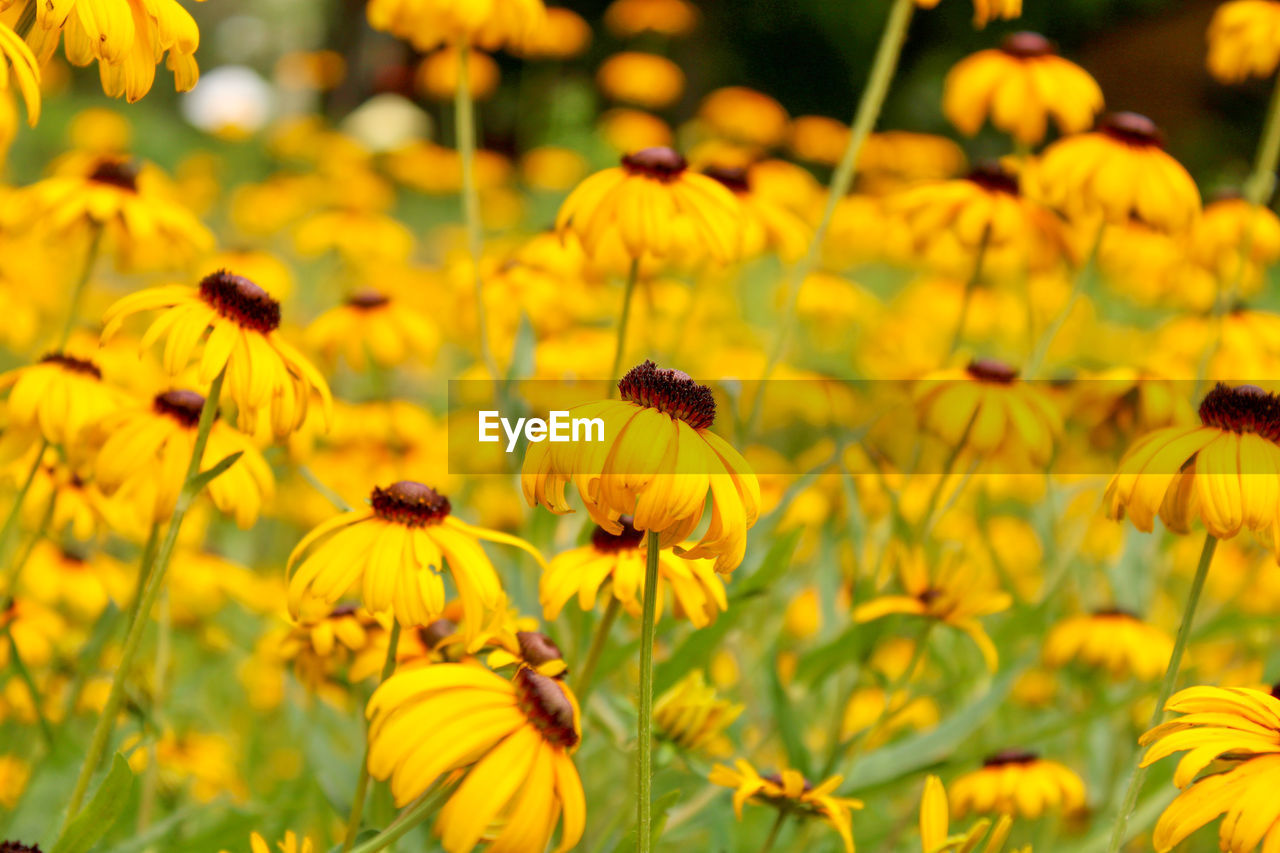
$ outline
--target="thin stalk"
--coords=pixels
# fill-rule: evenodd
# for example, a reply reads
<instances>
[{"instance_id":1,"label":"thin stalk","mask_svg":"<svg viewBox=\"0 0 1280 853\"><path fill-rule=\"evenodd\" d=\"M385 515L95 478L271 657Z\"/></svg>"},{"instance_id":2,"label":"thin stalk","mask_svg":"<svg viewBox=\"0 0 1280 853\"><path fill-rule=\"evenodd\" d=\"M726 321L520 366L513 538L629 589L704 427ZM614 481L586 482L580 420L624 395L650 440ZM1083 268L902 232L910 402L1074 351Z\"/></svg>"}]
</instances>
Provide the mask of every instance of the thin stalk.
<instances>
[{"instance_id":1,"label":"thin stalk","mask_svg":"<svg viewBox=\"0 0 1280 853\"><path fill-rule=\"evenodd\" d=\"M974 424L981 408L975 408L961 435L955 445L950 451L944 464L938 481L931 492L925 509L919 520L920 528L920 540L924 539L933 526L934 516L937 511L947 480L953 475L956 464L967 445Z\"/></svg>"},{"instance_id":2,"label":"thin stalk","mask_svg":"<svg viewBox=\"0 0 1280 853\"><path fill-rule=\"evenodd\" d=\"M12 506L0 530L0 559L7 552L10 541L16 530L21 508L28 492L39 470L49 443L47 439L42 439L36 454L34 461L16 495Z\"/></svg>"},{"instance_id":3,"label":"thin stalk","mask_svg":"<svg viewBox=\"0 0 1280 853\"><path fill-rule=\"evenodd\" d=\"M356 788L341 850L344 853L351 850L359 831L370 781L368 769L368 745L363 755ZM401 627L399 621L393 621L386 655L379 682L383 682L394 672Z\"/></svg>"},{"instance_id":4,"label":"thin stalk","mask_svg":"<svg viewBox=\"0 0 1280 853\"><path fill-rule=\"evenodd\" d=\"M618 323L615 350L612 364L609 375L609 381L614 382L621 378L619 374L625 354L627 336L634 291L639 275L640 258L633 258L630 265L623 295L621 312Z\"/></svg>"},{"instance_id":5,"label":"thin stalk","mask_svg":"<svg viewBox=\"0 0 1280 853\"><path fill-rule=\"evenodd\" d=\"M74 328L79 312L79 307L88 283L92 276L100 250L104 229L101 224L93 224L90 241L81 272L72 292L66 321L56 348L59 351L63 350Z\"/></svg>"},{"instance_id":6,"label":"thin stalk","mask_svg":"<svg viewBox=\"0 0 1280 853\"><path fill-rule=\"evenodd\" d=\"M164 704L170 656L172 622L169 593L165 591L162 595L159 607L159 632L156 646L154 704L152 711L159 729L163 727L159 717ZM150 826L158 791L158 765L156 739L158 730L147 747L148 762L143 776L137 822L137 834L141 835Z\"/></svg>"},{"instance_id":7,"label":"thin stalk","mask_svg":"<svg viewBox=\"0 0 1280 853\"><path fill-rule=\"evenodd\" d=\"M1096 268L1098 254L1106 226L1105 220L1099 227L1085 261L1076 274L1069 297L1054 319L1039 338L1023 370L1023 376L1027 379L1034 379L1039 371L1056 336L1060 333L1077 301L1084 292L1087 282L1093 275ZM1028 290L1028 302L1032 298Z\"/></svg>"},{"instance_id":8,"label":"thin stalk","mask_svg":"<svg viewBox=\"0 0 1280 853\"><path fill-rule=\"evenodd\" d=\"M501 376L488 339L487 314L484 301L483 282L480 267L483 251L483 231L474 169L476 145L476 133L474 105L470 89L470 43L464 39L458 43L458 77L455 95L455 126L456 142L460 158L462 198L468 248L472 264L477 323L477 339L482 359L496 384L500 386Z\"/></svg>"},{"instance_id":9,"label":"thin stalk","mask_svg":"<svg viewBox=\"0 0 1280 853\"><path fill-rule=\"evenodd\" d=\"M769 853L772 849L790 813L787 809L779 809L778 814L760 850L760 853Z\"/></svg>"},{"instance_id":10,"label":"thin stalk","mask_svg":"<svg viewBox=\"0 0 1280 853\"><path fill-rule=\"evenodd\" d=\"M1153 728L1162 721L1165 711L1165 706L1173 692L1198 603L1217 544L1218 539L1207 533L1205 540L1165 674L1148 728ZM1135 756L1128 785L1108 847L1108 853L1117 853L1125 841L1128 821L1135 807L1147 774L1147 769L1140 766L1141 750Z\"/></svg>"},{"instance_id":11,"label":"thin stalk","mask_svg":"<svg viewBox=\"0 0 1280 853\"><path fill-rule=\"evenodd\" d=\"M608 643L610 631L620 609L620 604L617 598L611 594L609 603L597 624L587 655L578 673L573 689L580 706L585 707L587 696L592 685L592 681L601 656Z\"/></svg>"},{"instance_id":12,"label":"thin stalk","mask_svg":"<svg viewBox=\"0 0 1280 853\"><path fill-rule=\"evenodd\" d=\"M91 779L105 752L123 699L125 682L139 650L149 615L158 598L183 520L197 494L191 485L200 473L200 467L219 402L225 373L225 367L214 379L200 415L192 455L188 465L183 486L163 541L159 549L135 618L129 630L119 663L115 672L107 699L99 715L88 751L68 803L67 812L59 836L63 834L80 809Z\"/></svg>"},{"instance_id":13,"label":"thin stalk","mask_svg":"<svg viewBox=\"0 0 1280 853\"><path fill-rule=\"evenodd\" d=\"M973 293L981 279L986 252L990 240L991 228L989 224L984 230L976 251L972 270L964 289L961 306L956 328L948 352L948 359L957 352L963 339L963 335L972 301Z\"/></svg>"},{"instance_id":14,"label":"thin stalk","mask_svg":"<svg viewBox=\"0 0 1280 853\"><path fill-rule=\"evenodd\" d=\"M767 381L787 353L797 312L800 290L805 279L817 264L837 206L850 189L855 175L858 158L868 136L874 130L896 70L915 6L915 0L893 0L867 82L855 113L848 143L830 181L825 206L806 253L792 269L788 278L787 295L781 324L761 377L761 383ZM747 433L752 433L760 413L763 391L762 383L754 400Z\"/></svg>"},{"instance_id":15,"label":"thin stalk","mask_svg":"<svg viewBox=\"0 0 1280 853\"><path fill-rule=\"evenodd\" d=\"M159 535L160 525L159 521L153 521L140 559L133 596L126 614L125 627L131 626L135 619L137 614L159 543Z\"/></svg>"},{"instance_id":16,"label":"thin stalk","mask_svg":"<svg viewBox=\"0 0 1280 853\"><path fill-rule=\"evenodd\" d=\"M360 845L352 849L351 853L375 853L391 845L430 817L449 793L450 788L444 788L436 792L425 794L407 808L390 824L377 835Z\"/></svg>"},{"instance_id":17,"label":"thin stalk","mask_svg":"<svg viewBox=\"0 0 1280 853\"><path fill-rule=\"evenodd\" d=\"M658 589L658 560L660 549L658 532L650 531L647 536L646 569L640 643L640 686L637 749L637 853L650 853L652 846L651 800L652 792L652 727L653 705L653 650L655 633L656 601Z\"/></svg>"}]
</instances>

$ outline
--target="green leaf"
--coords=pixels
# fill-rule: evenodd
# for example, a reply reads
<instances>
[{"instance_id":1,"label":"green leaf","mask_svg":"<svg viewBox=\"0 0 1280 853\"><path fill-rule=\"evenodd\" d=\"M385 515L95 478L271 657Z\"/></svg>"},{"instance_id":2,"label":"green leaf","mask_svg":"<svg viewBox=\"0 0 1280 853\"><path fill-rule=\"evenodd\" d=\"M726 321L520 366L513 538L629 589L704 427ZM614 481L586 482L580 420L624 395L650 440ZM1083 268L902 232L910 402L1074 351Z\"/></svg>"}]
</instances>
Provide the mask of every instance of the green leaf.
<instances>
[{"instance_id":1,"label":"green leaf","mask_svg":"<svg viewBox=\"0 0 1280 853\"><path fill-rule=\"evenodd\" d=\"M111 768L88 804L68 825L49 853L87 853L110 830L122 813L130 797L134 781L134 775L123 755L116 753L113 757Z\"/></svg>"},{"instance_id":2,"label":"green leaf","mask_svg":"<svg viewBox=\"0 0 1280 853\"><path fill-rule=\"evenodd\" d=\"M231 467L243 455L243 451L237 451L227 456L210 468L197 474L188 482L187 487L193 495L198 494L211 482Z\"/></svg>"}]
</instances>

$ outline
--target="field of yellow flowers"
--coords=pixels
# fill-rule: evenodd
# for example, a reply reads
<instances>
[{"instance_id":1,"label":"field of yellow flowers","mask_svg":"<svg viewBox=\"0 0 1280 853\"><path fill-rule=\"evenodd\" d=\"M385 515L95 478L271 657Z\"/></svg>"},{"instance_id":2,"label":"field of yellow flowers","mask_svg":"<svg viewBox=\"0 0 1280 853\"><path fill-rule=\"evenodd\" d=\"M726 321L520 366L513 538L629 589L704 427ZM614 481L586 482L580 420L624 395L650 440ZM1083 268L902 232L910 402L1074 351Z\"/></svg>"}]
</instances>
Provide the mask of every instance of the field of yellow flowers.
<instances>
[{"instance_id":1,"label":"field of yellow flowers","mask_svg":"<svg viewBox=\"0 0 1280 853\"><path fill-rule=\"evenodd\" d=\"M203 62L209 31L230 47L275 39L251 15L178 0L0 0L0 145L9 160L0 218L0 853L289 853L629 851L1280 852L1280 560L1280 315L1272 310L1280 228L1272 206L1280 154L1280 0L1228 0L1213 7L1197 68L1261 128L1253 160L1188 171L1177 141L1131 103L1113 105L1084 60L1020 24L1023 0L855 0L822 5L872 47L848 51L859 80L840 117L794 113L777 94L744 85L709 85L716 3L658 0L544 6L543 0L377 0L293 5L285 14L330 19L342 45L285 51L270 82L247 66ZM909 96L946 134L897 129L885 113L920 30L957 11L975 50ZM793 85L841 93L797 60ZM1154 100L1177 83L1142 80ZM177 151L165 166L138 152Z\"/></svg>"}]
</instances>

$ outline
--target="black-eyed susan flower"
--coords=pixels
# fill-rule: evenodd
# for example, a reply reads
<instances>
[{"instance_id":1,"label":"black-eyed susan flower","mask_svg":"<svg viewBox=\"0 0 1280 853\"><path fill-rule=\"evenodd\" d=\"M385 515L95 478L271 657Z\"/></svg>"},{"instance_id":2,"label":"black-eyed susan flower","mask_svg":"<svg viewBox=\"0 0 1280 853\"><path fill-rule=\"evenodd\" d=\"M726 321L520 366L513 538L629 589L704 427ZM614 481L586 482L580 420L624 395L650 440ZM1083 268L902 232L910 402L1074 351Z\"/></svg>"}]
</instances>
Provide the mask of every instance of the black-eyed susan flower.
<instances>
[{"instance_id":1,"label":"black-eyed susan flower","mask_svg":"<svg viewBox=\"0 0 1280 853\"><path fill-rule=\"evenodd\" d=\"M542 562L536 550L519 538L468 524L453 516L449 499L421 483L401 481L384 488L374 488L368 509L354 510L332 518L312 530L297 544L288 561L290 612L296 616L314 613L318 603L329 609L352 588L359 588L363 605L374 613L392 612L405 627L428 625L443 613L445 606L444 574L449 573L463 603L466 628L477 633L485 615L506 604L497 574L479 542L485 540L518 547Z\"/></svg>"},{"instance_id":2,"label":"black-eyed susan flower","mask_svg":"<svg viewBox=\"0 0 1280 853\"><path fill-rule=\"evenodd\" d=\"M1164 708L1181 715L1145 732L1139 742L1149 747L1141 762L1144 767L1175 753L1185 752L1174 773L1173 783L1183 790L1158 819L1152 840L1156 853L1171 851L1193 833L1220 816L1219 849L1235 851L1272 850L1280 843L1280 819L1271 803L1280 777L1280 700L1261 690L1233 687L1194 686L1174 694Z\"/></svg>"},{"instance_id":3,"label":"black-eyed susan flower","mask_svg":"<svg viewBox=\"0 0 1280 853\"><path fill-rule=\"evenodd\" d=\"M512 48L515 53L526 59L561 60L573 58L582 54L590 46L593 36L591 25L579 14L565 7L547 8L542 24L529 34L524 43Z\"/></svg>"},{"instance_id":4,"label":"black-eyed susan flower","mask_svg":"<svg viewBox=\"0 0 1280 853\"><path fill-rule=\"evenodd\" d=\"M1075 661L1085 666L1101 669L1114 679L1131 677L1150 682L1165 672L1173 646L1173 638L1162 630L1123 610L1110 609L1067 618L1052 626L1046 638L1043 653L1045 664L1052 667L1060 667Z\"/></svg>"},{"instance_id":5,"label":"black-eyed susan flower","mask_svg":"<svg viewBox=\"0 0 1280 853\"><path fill-rule=\"evenodd\" d=\"M1106 115L1094 131L1068 137L1052 144L1029 170L1028 194L1073 220L1113 224L1137 221L1159 230L1180 233L1192 225L1200 213L1201 199L1197 186L1184 167L1163 150L1163 134L1150 119L1134 113L1125 112Z\"/></svg>"},{"instance_id":6,"label":"black-eyed susan flower","mask_svg":"<svg viewBox=\"0 0 1280 853\"><path fill-rule=\"evenodd\" d=\"M691 672L655 700L654 721L658 735L685 749L717 757L727 756L731 751L731 745L724 732L743 712L744 706L718 697L714 686L707 683L704 672L699 669Z\"/></svg>"},{"instance_id":7,"label":"black-eyed susan flower","mask_svg":"<svg viewBox=\"0 0 1280 853\"><path fill-rule=\"evenodd\" d=\"M445 44L472 44L488 51L506 46L523 44L542 26L546 11L542 0L469 0L465 2L440 3L435 0L371 0L366 11L369 23L375 30L386 31L409 42L420 51L426 52Z\"/></svg>"},{"instance_id":8,"label":"black-eyed susan flower","mask_svg":"<svg viewBox=\"0 0 1280 853\"><path fill-rule=\"evenodd\" d=\"M1239 83L1251 77L1270 77L1280 62L1280 4L1272 0L1233 0L1218 5L1207 34L1209 49L1207 65L1214 77L1224 83Z\"/></svg>"},{"instance_id":9,"label":"black-eyed susan flower","mask_svg":"<svg viewBox=\"0 0 1280 853\"><path fill-rule=\"evenodd\" d=\"M879 195L903 189L919 182L944 180L964 174L968 164L964 151L953 141L942 136L904 131L887 131L869 135L857 161L857 189L862 192Z\"/></svg>"},{"instance_id":10,"label":"black-eyed susan flower","mask_svg":"<svg viewBox=\"0 0 1280 853\"><path fill-rule=\"evenodd\" d=\"M938 776L931 775L926 778L924 791L921 799L919 823L922 853L968 853L975 850L985 837L987 842L983 849L984 853L1000 853L1007 838L1012 825L1012 817L1007 814L1001 816L993 829L989 820L984 818L978 821L964 833L950 834L950 811L946 789ZM1031 853L1028 846L1021 853Z\"/></svg>"},{"instance_id":11,"label":"black-eyed susan flower","mask_svg":"<svg viewBox=\"0 0 1280 853\"><path fill-rule=\"evenodd\" d=\"M634 37L649 32L675 37L687 35L697 26L701 16L697 6L687 0L614 0L605 11L604 22L607 28L616 35L623 38Z\"/></svg>"},{"instance_id":12,"label":"black-eyed susan flower","mask_svg":"<svg viewBox=\"0 0 1280 853\"><path fill-rule=\"evenodd\" d=\"M46 606L59 608L77 621L90 622L101 614L113 597L122 603L131 582L124 567L106 554L95 555L91 558L59 546L50 541L41 541L32 549L21 577L20 589L27 597Z\"/></svg>"},{"instance_id":13,"label":"black-eyed susan flower","mask_svg":"<svg viewBox=\"0 0 1280 853\"><path fill-rule=\"evenodd\" d=\"M706 96L699 106L697 115L716 136L762 148L771 148L780 144L786 136L790 119L785 108L775 99L761 92L746 87L732 86L715 90Z\"/></svg>"},{"instance_id":14,"label":"black-eyed susan flower","mask_svg":"<svg viewBox=\"0 0 1280 853\"><path fill-rule=\"evenodd\" d=\"M1025 146L1037 145L1047 134L1050 118L1062 134L1080 133L1091 128L1095 115L1103 109L1103 97L1100 87L1085 70L1058 55L1052 42L1037 33L1021 32L1006 37L1000 48L981 51L966 58L951 69L944 82L943 113L966 136L975 136L987 120Z\"/></svg>"},{"instance_id":15,"label":"black-eyed susan flower","mask_svg":"<svg viewBox=\"0 0 1280 853\"><path fill-rule=\"evenodd\" d=\"M961 776L951 783L950 792L951 813L959 819L971 813L986 814L1006 814L1035 819L1047 814L1071 815L1084 807L1086 792L1084 783L1078 774L1059 762L1042 758L1031 752L1012 749L999 752L985 759L981 768Z\"/></svg>"},{"instance_id":16,"label":"black-eyed susan flower","mask_svg":"<svg viewBox=\"0 0 1280 853\"><path fill-rule=\"evenodd\" d=\"M33 528L38 526L45 511L49 511L48 529L51 534L60 535L65 533L77 541L86 542L105 534L120 508L108 501L97 484L91 480L89 465L62 463L57 452L50 449L45 455L28 492L28 498L24 506L23 520Z\"/></svg>"},{"instance_id":17,"label":"black-eyed susan flower","mask_svg":"<svg viewBox=\"0 0 1280 853\"><path fill-rule=\"evenodd\" d=\"M1266 206L1252 204L1240 197L1220 197L1207 205L1193 229L1188 253L1196 264L1210 271L1221 285L1237 288L1237 295L1249 295L1261 289L1265 283L1267 270L1280 259L1280 218Z\"/></svg>"},{"instance_id":18,"label":"black-eyed susan flower","mask_svg":"<svg viewBox=\"0 0 1280 853\"><path fill-rule=\"evenodd\" d=\"M684 93L685 75L678 65L665 57L647 52L628 51L615 54L602 62L597 72L596 79L599 88L610 99L652 110L659 110L672 104Z\"/></svg>"},{"instance_id":19,"label":"black-eyed susan flower","mask_svg":"<svg viewBox=\"0 0 1280 853\"><path fill-rule=\"evenodd\" d=\"M461 770L461 781L440 812L434 829L448 853L467 853L484 839L495 850L543 850L548 846L558 822L562 824L557 852L575 847L585 827L585 795L571 755L581 740L578 703L567 685L522 666L510 682L479 665L446 663L397 672L374 693L366 710L370 720L368 766L372 778L389 781L397 805L407 805L440 778Z\"/></svg>"},{"instance_id":20,"label":"black-eyed susan flower","mask_svg":"<svg viewBox=\"0 0 1280 853\"><path fill-rule=\"evenodd\" d=\"M370 362L384 368L397 366L413 356L425 363L432 359L439 343L439 334L434 325L413 306L378 290L364 289L353 294L343 304L321 314L308 328L306 334L309 345L332 361L340 353L354 370L363 371Z\"/></svg>"},{"instance_id":21,"label":"black-eyed susan flower","mask_svg":"<svg viewBox=\"0 0 1280 853\"><path fill-rule=\"evenodd\" d=\"M290 830L285 833L284 839L278 842L274 850L262 835L256 832L251 833L250 840L250 853L275 853L275 849L281 853L314 853L316 848L311 839L305 836L300 839L294 831ZM222 853L229 853L229 851L222 851Z\"/></svg>"},{"instance_id":22,"label":"black-eyed susan flower","mask_svg":"<svg viewBox=\"0 0 1280 853\"><path fill-rule=\"evenodd\" d=\"M873 749L887 741L896 733L907 730L922 731L936 726L939 720L939 710L935 701L926 696L912 697L907 690L894 691L891 696L885 688L874 686L853 690L844 708L841 719L840 734L842 742L861 736L866 738L864 745L867 749Z\"/></svg>"},{"instance_id":23,"label":"black-eyed susan flower","mask_svg":"<svg viewBox=\"0 0 1280 853\"><path fill-rule=\"evenodd\" d=\"M38 60L26 43L8 25L0 24L0 89L7 93L15 88L20 92L26 108L28 123L33 127L38 123L41 110L40 82L41 76Z\"/></svg>"},{"instance_id":24,"label":"black-eyed susan flower","mask_svg":"<svg viewBox=\"0 0 1280 853\"><path fill-rule=\"evenodd\" d=\"M615 536L624 532L620 517L627 515L636 531L658 533L661 548L676 547L676 553L689 559L714 558L716 571L727 572L737 567L745 554L746 532L756 522L760 500L759 482L741 454L710 430L716 414L712 389L694 382L687 374L646 362L628 372L618 384L622 400L590 403L571 409L572 416L603 419L605 441L588 443L532 443L526 454L521 473L525 500L560 514L571 511L564 497L564 488L572 482L596 524ZM710 497L710 525L696 543L682 546L701 522Z\"/></svg>"},{"instance_id":25,"label":"black-eyed susan flower","mask_svg":"<svg viewBox=\"0 0 1280 853\"><path fill-rule=\"evenodd\" d=\"M95 465L96 481L108 495L119 493L124 504L137 510L144 525L166 522L172 515L186 477L186 470L195 446L204 397L191 390L169 390L156 396L149 404L126 405L103 421L104 440ZM215 421L209 432L201 470L209 468L232 454L240 454L239 458L208 486L210 497L219 510L233 516L239 526L247 529L256 522L264 502L274 496L274 477L270 467L248 436L219 421Z\"/></svg>"},{"instance_id":26,"label":"black-eyed susan flower","mask_svg":"<svg viewBox=\"0 0 1280 853\"><path fill-rule=\"evenodd\" d=\"M597 120L597 130L604 142L621 155L653 147L668 147L673 144L674 133L670 125L658 116L636 109L616 107L601 114Z\"/></svg>"},{"instance_id":27,"label":"black-eyed susan flower","mask_svg":"<svg viewBox=\"0 0 1280 853\"><path fill-rule=\"evenodd\" d=\"M712 784L734 789L733 802L736 816L741 819L743 806L748 803L762 804L824 821L837 831L843 843L846 853L852 853L855 849L853 837L851 812L863 808L863 803L856 799L838 796L834 793L844 781L841 775L831 776L818 785L812 785L797 769L784 769L775 774L761 775L747 760L737 759L733 768L719 763L712 768L709 778Z\"/></svg>"},{"instance_id":28,"label":"black-eyed susan flower","mask_svg":"<svg viewBox=\"0 0 1280 853\"><path fill-rule=\"evenodd\" d=\"M793 262L799 259L806 250L812 235L811 227L796 212L755 190L749 168L709 166L703 169L703 173L719 182L732 192L741 205L741 249L743 257L753 257L769 249L774 249L784 261Z\"/></svg>"},{"instance_id":29,"label":"black-eyed susan flower","mask_svg":"<svg viewBox=\"0 0 1280 853\"><path fill-rule=\"evenodd\" d=\"M980 617L1004 611L1013 603L1010 595L998 589L991 580L978 570L957 550L947 549L936 559L930 559L922 547L899 545L895 548L896 567L905 595L884 595L858 605L853 612L854 622L864 623L893 614L913 615L947 624L969 635L981 652L988 668L994 671L999 663L997 650L982 626Z\"/></svg>"},{"instance_id":30,"label":"black-eyed susan flower","mask_svg":"<svg viewBox=\"0 0 1280 853\"><path fill-rule=\"evenodd\" d=\"M997 19L1011 19L1019 17L1022 11L1022 0L973 0L974 14L974 27L984 28L989 21ZM915 0L917 6L921 8L930 9L938 5L939 0Z\"/></svg>"},{"instance_id":31,"label":"black-eyed susan flower","mask_svg":"<svg viewBox=\"0 0 1280 853\"><path fill-rule=\"evenodd\" d=\"M730 191L710 177L689 171L685 158L671 148L655 147L624 155L621 166L595 173L582 182L564 201L557 216L556 230L575 232L589 256L597 255L611 243L620 244L625 253L635 260L647 255L664 260L676 246L676 220L686 218L700 248L720 263L734 260L740 252L741 207Z\"/></svg>"},{"instance_id":32,"label":"black-eyed susan flower","mask_svg":"<svg viewBox=\"0 0 1280 853\"><path fill-rule=\"evenodd\" d=\"M186 790L197 803L206 804L220 797L241 801L247 799L248 791L240 770L237 744L223 732L165 729L154 743L154 749L130 749L134 744L126 740L123 748L134 773L142 773L154 759L158 781L162 789L171 792Z\"/></svg>"},{"instance_id":33,"label":"black-eyed susan flower","mask_svg":"<svg viewBox=\"0 0 1280 853\"><path fill-rule=\"evenodd\" d=\"M251 280L224 270L206 276L196 288L179 285L157 287L126 296L110 307L104 317L103 340L113 337L129 315L164 308L140 341L142 350L165 338L164 365L169 375L176 375L197 360L199 382L206 385L225 372L227 392L238 408L238 425L251 430L260 417L269 421L276 435L284 436L298 429L304 422L314 394L321 398L323 415L327 421L333 404L327 383L316 368L278 333L280 304Z\"/></svg>"},{"instance_id":34,"label":"black-eyed susan flower","mask_svg":"<svg viewBox=\"0 0 1280 853\"><path fill-rule=\"evenodd\" d=\"M415 83L418 90L432 100L446 102L455 97L459 83L460 71L460 51L451 46L429 54L418 67L415 77ZM477 51L471 51L468 56L468 80L471 97L477 101L486 100L494 94L500 82L500 73L497 63L487 54Z\"/></svg>"},{"instance_id":35,"label":"black-eyed susan flower","mask_svg":"<svg viewBox=\"0 0 1280 853\"><path fill-rule=\"evenodd\" d=\"M64 353L50 353L36 363L0 374L0 391L9 389L6 411L8 429L39 433L48 443L70 447L79 444L108 415L117 410L123 402L121 392L103 382L101 368L91 360Z\"/></svg>"},{"instance_id":36,"label":"black-eyed susan flower","mask_svg":"<svg viewBox=\"0 0 1280 853\"><path fill-rule=\"evenodd\" d=\"M1203 399L1199 409L1200 424L1172 426L1143 435L1128 451L1108 485L1104 500L1111 518L1128 517L1139 530L1150 533L1157 513L1168 528L1181 534L1188 531L1192 523L1199 520L1216 539L1232 538L1245 528L1257 532L1274 532L1280 503L1280 445L1275 444L1280 426L1280 399L1253 385L1230 387L1220 383Z\"/></svg>"},{"instance_id":37,"label":"black-eyed susan flower","mask_svg":"<svg viewBox=\"0 0 1280 853\"><path fill-rule=\"evenodd\" d=\"M550 560L540 582L540 602L547 620L555 620L566 603L576 595L582 610L594 609L600 589L608 584L606 595L618 601L630 615L640 617L644 597L646 549L644 533L634 527L630 518L623 515L617 522L621 529L615 534L598 525L593 531L590 543L563 553ZM724 584L714 569L714 561L682 559L667 549L659 554L656 618L660 617L669 595L674 599L674 613L699 628L711 623L728 605Z\"/></svg>"}]
</instances>

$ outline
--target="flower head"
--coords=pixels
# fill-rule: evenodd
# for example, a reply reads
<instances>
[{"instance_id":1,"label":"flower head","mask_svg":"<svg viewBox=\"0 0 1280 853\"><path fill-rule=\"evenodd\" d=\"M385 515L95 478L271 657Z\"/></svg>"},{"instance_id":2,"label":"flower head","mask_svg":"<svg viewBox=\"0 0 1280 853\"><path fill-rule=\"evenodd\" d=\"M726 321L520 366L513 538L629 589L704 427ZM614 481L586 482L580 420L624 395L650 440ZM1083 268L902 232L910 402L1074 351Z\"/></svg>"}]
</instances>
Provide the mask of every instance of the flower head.
<instances>
[{"instance_id":1,"label":"flower head","mask_svg":"<svg viewBox=\"0 0 1280 853\"><path fill-rule=\"evenodd\" d=\"M981 768L961 776L952 783L950 792L951 812L959 818L971 813L1019 815L1034 820L1051 811L1066 816L1078 811L1085 805L1085 788L1083 780L1074 772L1058 762L1041 758L1035 753L1011 749L996 753L985 760Z\"/></svg>"},{"instance_id":2,"label":"flower head","mask_svg":"<svg viewBox=\"0 0 1280 853\"><path fill-rule=\"evenodd\" d=\"M990 820L984 818L978 821L966 832L953 835L949 832L950 817L947 793L940 778L931 774L927 777L921 801L919 823L922 853L968 853L977 849L983 838L988 837L983 853L998 853L1002 850L1012 825L1012 817L1008 814L1002 815L992 830ZM1023 853L1029 853L1030 847L1024 849Z\"/></svg>"},{"instance_id":3,"label":"flower head","mask_svg":"<svg viewBox=\"0 0 1280 853\"><path fill-rule=\"evenodd\" d=\"M810 227L797 213L760 192L754 185L751 170L746 168L709 166L702 169L704 174L716 180L732 192L741 205L742 253L744 257L752 257L768 249L774 249L781 258L789 262L797 261L807 248L811 235Z\"/></svg>"},{"instance_id":4,"label":"flower head","mask_svg":"<svg viewBox=\"0 0 1280 853\"><path fill-rule=\"evenodd\" d=\"M411 43L416 49L426 52L445 44L468 43L490 50L523 44L543 26L546 11L542 0L460 0L456 2L442 2L438 0L371 0L367 7L368 22L373 29L388 32Z\"/></svg>"},{"instance_id":5,"label":"flower head","mask_svg":"<svg viewBox=\"0 0 1280 853\"><path fill-rule=\"evenodd\" d=\"M974 14L974 26L978 28L984 28L989 21L999 18L1004 19L1012 19L1020 16L1022 9L1022 0L973 0ZM916 0L916 5L921 8L935 8L940 0Z\"/></svg>"},{"instance_id":6,"label":"flower head","mask_svg":"<svg viewBox=\"0 0 1280 853\"><path fill-rule=\"evenodd\" d=\"M414 355L424 364L433 357L439 343L439 332L416 308L377 290L363 289L351 295L343 304L321 314L308 328L306 333L309 344L332 361L340 353L354 370L364 371L370 361L382 368L398 366Z\"/></svg>"},{"instance_id":7,"label":"flower head","mask_svg":"<svg viewBox=\"0 0 1280 853\"><path fill-rule=\"evenodd\" d=\"M1280 3L1273 0L1231 0L1217 7L1207 34L1209 49L1207 64L1212 75L1223 83L1240 83L1250 77L1270 77L1280 62Z\"/></svg>"},{"instance_id":8,"label":"flower head","mask_svg":"<svg viewBox=\"0 0 1280 853\"><path fill-rule=\"evenodd\" d=\"M1113 678L1131 677L1148 681L1154 680L1164 672L1173 647L1173 640L1167 633L1125 611L1112 609L1065 619L1051 628L1045 641L1044 659L1047 666L1059 667L1073 661L1103 670Z\"/></svg>"},{"instance_id":9,"label":"flower head","mask_svg":"<svg viewBox=\"0 0 1280 853\"><path fill-rule=\"evenodd\" d=\"M659 735L688 750L702 752L716 757L728 755L732 749L724 732L743 712L744 706L718 697L714 686L707 684L703 670L693 671L656 699L654 710L654 724Z\"/></svg>"},{"instance_id":10,"label":"flower head","mask_svg":"<svg viewBox=\"0 0 1280 853\"><path fill-rule=\"evenodd\" d=\"M0 390L9 389L6 411L9 429L37 431L48 443L68 447L77 445L123 402L121 392L103 382L101 368L92 360L60 352L45 355L36 363L0 374Z\"/></svg>"},{"instance_id":11,"label":"flower head","mask_svg":"<svg viewBox=\"0 0 1280 853\"><path fill-rule=\"evenodd\" d=\"M843 782L843 776L833 775L815 787L801 773L792 769L784 769L776 774L761 775L747 760L738 759L732 768L721 763L714 766L708 778L714 784L734 789L733 802L736 815L741 819L743 805L749 802L795 811L805 816L816 817L828 823L839 833L847 853L855 851L852 831L851 811L863 808L862 801L851 798L835 796L834 792Z\"/></svg>"}]
</instances>

